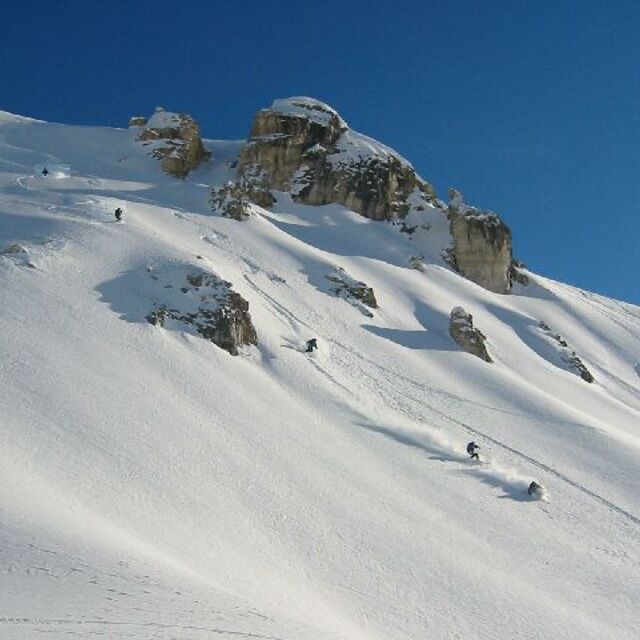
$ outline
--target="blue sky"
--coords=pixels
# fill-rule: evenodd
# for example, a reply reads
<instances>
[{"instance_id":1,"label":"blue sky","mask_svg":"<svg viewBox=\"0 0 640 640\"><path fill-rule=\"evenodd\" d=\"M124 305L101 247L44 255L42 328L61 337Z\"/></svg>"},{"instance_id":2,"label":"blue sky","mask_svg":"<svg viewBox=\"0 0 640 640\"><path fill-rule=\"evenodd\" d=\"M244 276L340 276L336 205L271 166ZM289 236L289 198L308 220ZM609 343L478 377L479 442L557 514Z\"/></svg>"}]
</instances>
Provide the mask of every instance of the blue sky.
<instances>
[{"instance_id":1,"label":"blue sky","mask_svg":"<svg viewBox=\"0 0 640 640\"><path fill-rule=\"evenodd\" d=\"M193 113L210 138L246 138L254 112L278 97L308 94L330 103L355 128L398 149L444 197L448 186L457 186L472 204L499 212L512 228L516 255L535 271L582 287L640 304L640 250L640 2L621 0L478 0L407 2L354 1L239 2L107 2L24 2L5 7L0 25L0 109L58 122L126 126L130 114L148 114L157 105Z\"/></svg>"}]
</instances>

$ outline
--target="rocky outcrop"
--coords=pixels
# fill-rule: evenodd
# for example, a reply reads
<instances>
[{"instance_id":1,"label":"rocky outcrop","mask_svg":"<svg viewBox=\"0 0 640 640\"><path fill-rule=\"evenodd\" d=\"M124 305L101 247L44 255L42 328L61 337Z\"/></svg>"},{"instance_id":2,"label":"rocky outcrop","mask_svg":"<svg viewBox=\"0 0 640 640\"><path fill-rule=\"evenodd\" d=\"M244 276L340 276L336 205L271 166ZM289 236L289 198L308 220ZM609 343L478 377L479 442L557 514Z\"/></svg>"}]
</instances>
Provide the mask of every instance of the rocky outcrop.
<instances>
[{"instance_id":1,"label":"rocky outcrop","mask_svg":"<svg viewBox=\"0 0 640 640\"><path fill-rule=\"evenodd\" d=\"M489 290L499 293L507 293L511 290L513 269L512 262L512 242L510 230L497 214L487 211L480 210L465 204L461 194L454 189L449 189L450 199L448 214L453 245L450 256L451 264L456 270L467 278Z\"/></svg>"},{"instance_id":2,"label":"rocky outcrop","mask_svg":"<svg viewBox=\"0 0 640 640\"><path fill-rule=\"evenodd\" d=\"M478 329L474 328L472 315L468 313L461 307L456 307L451 311L450 318L449 332L454 341L466 351L478 357L487 362L493 362L485 346L486 336Z\"/></svg>"},{"instance_id":3,"label":"rocky outcrop","mask_svg":"<svg viewBox=\"0 0 640 640\"><path fill-rule=\"evenodd\" d=\"M212 155L205 149L202 142L199 125L190 115L167 112L159 106L153 115L143 127L138 137L138 141L148 148L150 154L160 160L163 171L175 177L183 178L191 171Z\"/></svg>"},{"instance_id":4,"label":"rocky outcrop","mask_svg":"<svg viewBox=\"0 0 640 640\"><path fill-rule=\"evenodd\" d=\"M553 331L549 325L542 321L537 324L538 328L546 337L552 341L558 354L562 363L570 370L574 372L582 378L585 382L592 383L596 380L594 377L576 353L561 336Z\"/></svg>"},{"instance_id":5,"label":"rocky outcrop","mask_svg":"<svg viewBox=\"0 0 640 640\"><path fill-rule=\"evenodd\" d=\"M251 190L245 182L229 182L221 187L212 189L210 201L213 211L225 217L228 217L240 221L249 217L252 202L251 197Z\"/></svg>"},{"instance_id":6,"label":"rocky outcrop","mask_svg":"<svg viewBox=\"0 0 640 640\"><path fill-rule=\"evenodd\" d=\"M374 309L378 308L378 306L373 289L362 282L356 280L349 276L343 268L338 267L332 272L324 277L336 286L330 290L335 294L342 297L350 297L361 302L368 307Z\"/></svg>"},{"instance_id":7,"label":"rocky outcrop","mask_svg":"<svg viewBox=\"0 0 640 640\"><path fill-rule=\"evenodd\" d=\"M232 289L230 283L221 279L214 274L191 265L171 264L146 270L152 283L150 283L153 308L146 317L147 321L156 326L187 331L191 330L233 355L238 355L240 346L257 344L257 334L250 315L248 302Z\"/></svg>"},{"instance_id":8,"label":"rocky outcrop","mask_svg":"<svg viewBox=\"0 0 640 640\"><path fill-rule=\"evenodd\" d=\"M210 201L214 212L226 217L232 218L239 221L247 219L250 215L252 202L263 207L270 207L273 203L273 199L269 190L260 187L258 182L244 179L240 179L235 182L229 182L221 187L212 189Z\"/></svg>"},{"instance_id":9,"label":"rocky outcrop","mask_svg":"<svg viewBox=\"0 0 640 640\"><path fill-rule=\"evenodd\" d=\"M271 107L258 112L252 127L249 141L242 150L239 161L239 175L245 179L259 182L271 189L289 192L295 201L311 205L338 203L373 220L388 220L408 213L410 196L425 203L435 201L433 187L418 177L409 163L391 149L350 129L337 112L327 105L311 98L297 97L275 101Z\"/></svg>"}]
</instances>

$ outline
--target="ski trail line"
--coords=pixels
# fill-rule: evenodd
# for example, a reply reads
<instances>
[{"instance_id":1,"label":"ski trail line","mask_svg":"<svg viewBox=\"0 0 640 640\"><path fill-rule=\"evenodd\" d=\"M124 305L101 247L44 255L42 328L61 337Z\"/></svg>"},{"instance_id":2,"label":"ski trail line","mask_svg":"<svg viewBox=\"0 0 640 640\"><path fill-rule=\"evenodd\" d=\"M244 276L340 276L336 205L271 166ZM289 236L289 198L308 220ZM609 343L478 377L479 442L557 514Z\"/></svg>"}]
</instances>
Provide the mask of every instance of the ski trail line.
<instances>
[{"instance_id":1,"label":"ski trail line","mask_svg":"<svg viewBox=\"0 0 640 640\"><path fill-rule=\"evenodd\" d=\"M470 434L481 437L495 445L515 455L549 474L554 476L632 522L640 527L640 518L629 512L578 482L552 467L541 462L521 451L505 443L462 421L452 417L422 399L411 398L413 401L423 405L436 415L460 427ZM422 389L430 387L413 380L365 358L347 346L336 341L336 344L349 351L351 354L377 368L388 373L390 372L417 387ZM444 395L455 398L452 394L435 389L436 392L444 393Z\"/></svg>"}]
</instances>

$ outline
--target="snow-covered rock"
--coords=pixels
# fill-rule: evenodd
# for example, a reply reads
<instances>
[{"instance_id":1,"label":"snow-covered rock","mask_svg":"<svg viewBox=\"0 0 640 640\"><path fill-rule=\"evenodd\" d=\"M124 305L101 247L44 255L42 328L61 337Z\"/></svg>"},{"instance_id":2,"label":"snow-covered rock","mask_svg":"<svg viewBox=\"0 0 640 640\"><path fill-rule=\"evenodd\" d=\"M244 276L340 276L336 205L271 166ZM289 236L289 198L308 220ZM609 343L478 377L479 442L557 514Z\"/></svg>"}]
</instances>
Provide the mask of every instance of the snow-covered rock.
<instances>
[{"instance_id":1,"label":"snow-covered rock","mask_svg":"<svg viewBox=\"0 0 640 640\"><path fill-rule=\"evenodd\" d=\"M338 203L366 217L376 220L387 220L409 212L408 197L416 192L427 203L435 198L432 187L417 176L411 165L395 151L376 141L352 130L333 108L315 99L304 97L275 100L272 106L259 112L254 121L248 143L243 149L239 164L240 175L262 180L272 189L290 192L294 200L311 205Z\"/></svg>"},{"instance_id":2,"label":"snow-covered rock","mask_svg":"<svg viewBox=\"0 0 640 640\"><path fill-rule=\"evenodd\" d=\"M328 281L332 283L330 290L333 294L346 299L359 308L367 315L372 317L372 313L362 308L362 304L370 309L378 309L378 304L373 289L364 283L353 278L341 267L338 267L329 274L325 276Z\"/></svg>"},{"instance_id":3,"label":"snow-covered rock","mask_svg":"<svg viewBox=\"0 0 640 640\"><path fill-rule=\"evenodd\" d=\"M211 157L211 153L204 148L198 123L188 114L167 112L159 106L153 115L144 125L137 139L149 149L149 153L160 160L163 171L175 177L182 178L186 177L189 172ZM141 123L143 119L135 117L136 122ZM136 124L137 128L142 125Z\"/></svg>"},{"instance_id":4,"label":"snow-covered rock","mask_svg":"<svg viewBox=\"0 0 640 640\"><path fill-rule=\"evenodd\" d=\"M195 329L196 333L233 355L238 355L240 346L257 344L257 334L251 319L248 302L232 289L230 283L221 279L216 275L190 265L170 264L147 269L148 276L156 286L150 286L153 308L146 318L150 323L165 328L184 330Z\"/></svg>"}]
</instances>

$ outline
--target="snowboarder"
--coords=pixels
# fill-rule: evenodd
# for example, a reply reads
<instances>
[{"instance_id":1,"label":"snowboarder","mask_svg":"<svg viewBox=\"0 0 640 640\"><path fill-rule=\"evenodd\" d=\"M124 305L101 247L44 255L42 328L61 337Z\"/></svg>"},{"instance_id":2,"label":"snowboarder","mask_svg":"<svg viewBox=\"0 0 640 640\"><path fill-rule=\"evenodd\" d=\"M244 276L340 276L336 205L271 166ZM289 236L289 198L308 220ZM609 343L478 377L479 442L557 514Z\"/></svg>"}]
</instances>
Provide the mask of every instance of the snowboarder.
<instances>
[{"instance_id":1,"label":"snowboarder","mask_svg":"<svg viewBox=\"0 0 640 640\"><path fill-rule=\"evenodd\" d=\"M317 342L317 338L313 338L309 340L308 340L306 344L305 352L307 353L311 353L318 348Z\"/></svg>"},{"instance_id":2,"label":"snowboarder","mask_svg":"<svg viewBox=\"0 0 640 640\"><path fill-rule=\"evenodd\" d=\"M479 455L476 451L481 448L474 442L472 441L473 442L469 442L466 448L467 453L469 454L471 459L474 459L479 460Z\"/></svg>"},{"instance_id":3,"label":"snowboarder","mask_svg":"<svg viewBox=\"0 0 640 640\"><path fill-rule=\"evenodd\" d=\"M49 173L48 169L45 167L44 166L41 173L43 177L46 177Z\"/></svg>"},{"instance_id":4,"label":"snowboarder","mask_svg":"<svg viewBox=\"0 0 640 640\"><path fill-rule=\"evenodd\" d=\"M122 220L123 212L122 208L118 207L115 211L115 217L117 222L121 222Z\"/></svg>"},{"instance_id":5,"label":"snowboarder","mask_svg":"<svg viewBox=\"0 0 640 640\"><path fill-rule=\"evenodd\" d=\"M528 494L529 496L533 496L539 494L543 492L543 488L540 484L535 481L532 481L529 486L528 489Z\"/></svg>"}]
</instances>

